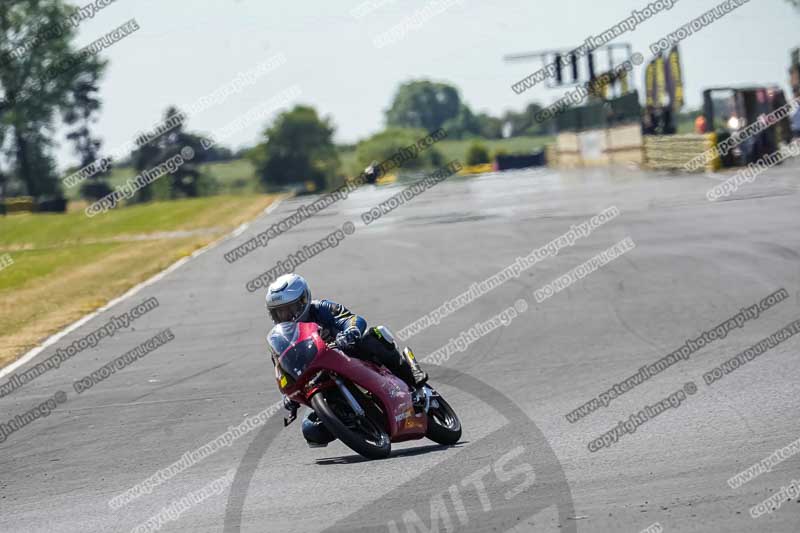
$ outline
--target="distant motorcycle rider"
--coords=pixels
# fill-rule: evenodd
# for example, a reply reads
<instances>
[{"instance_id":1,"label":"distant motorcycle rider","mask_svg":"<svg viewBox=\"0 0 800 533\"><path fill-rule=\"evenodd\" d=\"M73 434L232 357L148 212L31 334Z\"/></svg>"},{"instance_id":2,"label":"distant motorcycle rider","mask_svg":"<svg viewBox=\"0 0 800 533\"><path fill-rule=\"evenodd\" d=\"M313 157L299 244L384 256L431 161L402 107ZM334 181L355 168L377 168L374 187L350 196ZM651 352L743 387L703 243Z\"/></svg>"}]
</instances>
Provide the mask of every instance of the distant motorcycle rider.
<instances>
[{"instance_id":1,"label":"distant motorcycle rider","mask_svg":"<svg viewBox=\"0 0 800 533\"><path fill-rule=\"evenodd\" d=\"M407 384L410 390L414 392L415 402L420 400L419 389L426 381L428 376L423 372L414 358L402 355L393 343L389 343L373 328L367 328L367 323L364 318L351 312L342 305L328 300L312 300L310 288L304 278L295 274L285 274L276 279L268 288L266 298L266 306L271 319L276 325L285 322L313 322L321 327L320 335L326 343L334 342L337 348L352 357L365 360L371 360L385 367ZM312 411L303 422L303 433L310 446L324 446L333 439ZM285 397L284 406L289 410L296 410L299 404Z\"/></svg>"},{"instance_id":2,"label":"distant motorcycle rider","mask_svg":"<svg viewBox=\"0 0 800 533\"><path fill-rule=\"evenodd\" d=\"M366 183L371 184L375 184L381 176L381 171L379 163L377 161L373 161L363 172L364 179Z\"/></svg>"}]
</instances>

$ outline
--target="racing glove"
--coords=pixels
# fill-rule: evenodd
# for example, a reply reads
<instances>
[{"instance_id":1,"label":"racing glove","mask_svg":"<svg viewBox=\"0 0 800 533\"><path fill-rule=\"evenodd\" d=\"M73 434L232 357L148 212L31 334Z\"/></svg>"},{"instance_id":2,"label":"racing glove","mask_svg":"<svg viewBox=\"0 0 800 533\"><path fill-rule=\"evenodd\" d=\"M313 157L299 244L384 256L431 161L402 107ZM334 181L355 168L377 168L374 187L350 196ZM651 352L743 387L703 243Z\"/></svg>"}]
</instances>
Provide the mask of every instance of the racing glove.
<instances>
[{"instance_id":1,"label":"racing glove","mask_svg":"<svg viewBox=\"0 0 800 533\"><path fill-rule=\"evenodd\" d=\"M361 337L360 331L356 328L352 328L338 334L335 341L337 348L343 351L355 345Z\"/></svg>"}]
</instances>

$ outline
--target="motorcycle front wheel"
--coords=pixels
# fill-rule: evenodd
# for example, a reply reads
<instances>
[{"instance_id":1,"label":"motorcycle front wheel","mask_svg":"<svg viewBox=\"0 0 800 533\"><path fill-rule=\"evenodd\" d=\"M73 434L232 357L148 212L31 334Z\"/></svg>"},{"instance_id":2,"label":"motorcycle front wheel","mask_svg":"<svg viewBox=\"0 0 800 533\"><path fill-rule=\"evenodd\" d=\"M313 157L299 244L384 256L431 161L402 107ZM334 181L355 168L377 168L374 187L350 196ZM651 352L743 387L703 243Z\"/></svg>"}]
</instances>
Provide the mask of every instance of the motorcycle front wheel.
<instances>
[{"instance_id":1,"label":"motorcycle front wheel","mask_svg":"<svg viewBox=\"0 0 800 533\"><path fill-rule=\"evenodd\" d=\"M431 440L439 444L446 445L452 445L457 443L460 439L462 435L462 429L460 421L452 407L436 392L433 401L437 404L431 406L428 412L428 428L426 436Z\"/></svg>"},{"instance_id":2,"label":"motorcycle front wheel","mask_svg":"<svg viewBox=\"0 0 800 533\"><path fill-rule=\"evenodd\" d=\"M389 437L377 415L375 407L371 405L361 405L365 412L365 416L357 416L338 391L329 390L316 393L311 399L312 407L328 430L352 450L368 459L380 459L388 457L391 452L391 442Z\"/></svg>"}]
</instances>

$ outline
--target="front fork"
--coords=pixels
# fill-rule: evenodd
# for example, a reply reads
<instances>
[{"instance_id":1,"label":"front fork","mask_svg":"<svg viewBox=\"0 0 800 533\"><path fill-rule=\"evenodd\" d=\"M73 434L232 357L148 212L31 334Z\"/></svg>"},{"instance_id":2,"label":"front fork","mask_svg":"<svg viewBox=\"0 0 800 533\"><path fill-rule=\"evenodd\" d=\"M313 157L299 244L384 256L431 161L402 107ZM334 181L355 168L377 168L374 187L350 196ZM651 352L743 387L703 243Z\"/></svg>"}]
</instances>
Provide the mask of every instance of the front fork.
<instances>
[{"instance_id":1,"label":"front fork","mask_svg":"<svg viewBox=\"0 0 800 533\"><path fill-rule=\"evenodd\" d=\"M425 405L422 411L426 414L428 413L431 405L431 401L433 393L432 389L426 384L421 388L425 395Z\"/></svg>"},{"instance_id":2,"label":"front fork","mask_svg":"<svg viewBox=\"0 0 800 533\"><path fill-rule=\"evenodd\" d=\"M359 418L365 416L365 412L363 408L357 401L351 392L339 377L335 377L334 380L337 386L350 407Z\"/></svg>"}]
</instances>

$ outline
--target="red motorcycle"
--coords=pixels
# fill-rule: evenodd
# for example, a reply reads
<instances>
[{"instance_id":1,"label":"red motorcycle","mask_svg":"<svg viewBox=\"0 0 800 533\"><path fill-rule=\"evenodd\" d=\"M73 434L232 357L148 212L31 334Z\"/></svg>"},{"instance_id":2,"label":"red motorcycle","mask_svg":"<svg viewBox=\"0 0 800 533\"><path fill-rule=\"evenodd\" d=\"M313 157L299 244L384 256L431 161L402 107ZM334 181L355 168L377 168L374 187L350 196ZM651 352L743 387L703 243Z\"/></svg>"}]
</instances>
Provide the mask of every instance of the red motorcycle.
<instances>
[{"instance_id":1,"label":"red motorcycle","mask_svg":"<svg viewBox=\"0 0 800 533\"><path fill-rule=\"evenodd\" d=\"M451 445L458 442L462 433L460 420L447 402L429 385L423 385L424 402L412 402L412 393L404 382L385 368L369 361L353 358L323 340L317 324L285 322L275 326L268 337L278 385L282 393L297 403L311 407L329 432L358 454L371 459L385 458L391 454L391 443L419 439L426 437L440 444ZM376 336L394 346L394 341L386 328L381 326L369 330L364 334ZM288 426L296 417L296 409L284 423ZM413 359L413 354L407 347L401 355Z\"/></svg>"}]
</instances>

